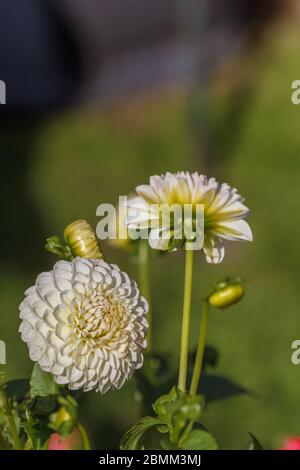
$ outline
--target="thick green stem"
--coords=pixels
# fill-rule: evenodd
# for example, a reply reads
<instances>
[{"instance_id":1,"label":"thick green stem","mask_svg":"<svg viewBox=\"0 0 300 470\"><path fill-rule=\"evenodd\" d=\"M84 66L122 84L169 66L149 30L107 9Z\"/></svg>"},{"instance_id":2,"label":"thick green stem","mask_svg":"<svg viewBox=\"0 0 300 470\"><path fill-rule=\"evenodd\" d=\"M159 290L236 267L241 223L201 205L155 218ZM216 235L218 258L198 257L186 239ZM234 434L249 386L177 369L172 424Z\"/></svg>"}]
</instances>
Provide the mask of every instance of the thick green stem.
<instances>
[{"instance_id":1,"label":"thick green stem","mask_svg":"<svg viewBox=\"0 0 300 470\"><path fill-rule=\"evenodd\" d=\"M145 297L148 303L149 307L148 313L147 317L149 326L148 330L147 339L147 352L151 351L152 343L152 317L151 300L151 296L149 274L149 251L148 242L141 240L139 243L139 275L141 290L142 295Z\"/></svg>"},{"instance_id":2,"label":"thick green stem","mask_svg":"<svg viewBox=\"0 0 300 470\"><path fill-rule=\"evenodd\" d=\"M186 381L188 361L189 345L190 314L191 310L192 285L193 267L193 250L186 250L185 274L184 289L184 298L183 307L182 326L181 341L180 362L179 369L178 388L183 391L187 390L186 389Z\"/></svg>"},{"instance_id":3,"label":"thick green stem","mask_svg":"<svg viewBox=\"0 0 300 470\"><path fill-rule=\"evenodd\" d=\"M200 332L199 337L197 350L194 368L191 385L190 390L190 395L193 396L197 394L201 373L203 366L203 362L205 346L206 341L207 327L209 311L209 304L207 301L203 301L203 306L201 320Z\"/></svg>"}]
</instances>

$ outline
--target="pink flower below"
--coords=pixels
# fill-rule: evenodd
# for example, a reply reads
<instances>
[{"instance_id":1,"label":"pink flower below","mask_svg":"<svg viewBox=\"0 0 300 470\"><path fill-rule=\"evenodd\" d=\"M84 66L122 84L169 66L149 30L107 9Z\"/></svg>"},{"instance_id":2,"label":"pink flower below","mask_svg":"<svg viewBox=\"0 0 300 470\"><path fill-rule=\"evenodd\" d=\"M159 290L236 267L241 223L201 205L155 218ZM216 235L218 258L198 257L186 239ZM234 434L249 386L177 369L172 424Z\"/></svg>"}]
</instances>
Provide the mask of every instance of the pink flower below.
<instances>
[{"instance_id":1,"label":"pink flower below","mask_svg":"<svg viewBox=\"0 0 300 470\"><path fill-rule=\"evenodd\" d=\"M70 435L64 438L60 438L62 437L57 433L53 433L50 438L48 442L48 450L83 450L81 437L79 431L75 428Z\"/></svg>"},{"instance_id":2,"label":"pink flower below","mask_svg":"<svg viewBox=\"0 0 300 470\"><path fill-rule=\"evenodd\" d=\"M285 439L283 447L278 450L300 450L300 437L294 436L290 437L288 437Z\"/></svg>"}]
</instances>

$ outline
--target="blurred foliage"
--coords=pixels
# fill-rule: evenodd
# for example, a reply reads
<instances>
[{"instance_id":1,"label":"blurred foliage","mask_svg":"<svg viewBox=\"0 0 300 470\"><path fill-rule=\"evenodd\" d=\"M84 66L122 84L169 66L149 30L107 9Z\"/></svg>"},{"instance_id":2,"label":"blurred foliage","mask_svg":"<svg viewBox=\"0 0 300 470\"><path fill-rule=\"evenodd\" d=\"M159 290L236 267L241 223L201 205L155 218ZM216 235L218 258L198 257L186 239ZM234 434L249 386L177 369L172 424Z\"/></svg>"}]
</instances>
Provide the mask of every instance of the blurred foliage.
<instances>
[{"instance_id":1,"label":"blurred foliage","mask_svg":"<svg viewBox=\"0 0 300 470\"><path fill-rule=\"evenodd\" d=\"M290 345L300 331L299 308L299 255L300 222L298 216L300 157L299 108L290 103L290 85L298 76L298 61L300 45L298 23L291 20L275 25L258 49L228 67L210 89L188 97L178 93L168 97L159 96L143 103L122 103L114 110L81 110L57 117L37 129L8 133L2 138L1 153L4 182L1 188L1 198L4 203L1 239L3 251L0 275L1 340L6 341L8 364L3 367L9 378L29 377L32 368L26 346L21 342L18 332L18 306L23 297L23 291L32 284L39 271L50 269L55 258L43 252L44 239L53 233L60 233L71 220L84 217L96 223L96 206L102 202L115 202L119 194L126 194L152 174L185 169L207 172L238 187L252 211L250 222L254 230L254 243L250 245L236 244L228 249L222 266L206 266L200 256L196 258L195 286L192 328L192 339L195 344L199 326L198 305L211 282L234 272L251 279L245 299L227 312L212 311L209 324L208 339L220 351L220 360L215 373L232 377L246 389L255 391L256 397L239 396L222 402L214 402L209 405L204 423L216 438L221 448L244 448L247 432L253 428L267 447L273 446L285 435L299 435L299 371L290 361ZM182 293L182 256L178 254L153 257L153 272L151 276L154 318L154 349L157 354L168 353L174 371L178 354ZM79 412L92 437L94 448L117 448L120 436L140 417L140 400L133 401L135 388L133 380L120 391L101 396L93 393L83 395ZM138 276L126 255L105 245L103 249L107 258L129 272L134 277ZM201 111L204 94L207 112Z\"/></svg>"},{"instance_id":2,"label":"blurred foliage","mask_svg":"<svg viewBox=\"0 0 300 470\"><path fill-rule=\"evenodd\" d=\"M0 449L31 450L42 450L46 448L48 440L53 432L58 432L62 438L69 436L75 428L79 429L83 427L79 424L77 418L78 415L77 410L78 405L71 392L60 386L55 383L53 375L42 371L36 362L33 368L30 380L22 379L7 381L4 374L1 378L0 389Z\"/></svg>"},{"instance_id":3,"label":"blurred foliage","mask_svg":"<svg viewBox=\"0 0 300 470\"><path fill-rule=\"evenodd\" d=\"M126 450L134 450L146 448L142 442L145 433L154 428L160 433L166 435L160 440L160 446L154 448L162 448L166 450L184 449L189 450L217 450L217 444L214 438L201 425L201 416L204 409L205 403L204 397L200 395L192 396L179 390L174 385L169 392L159 397L152 406L155 413L155 417L149 416L144 417L124 434L121 440L120 448Z\"/></svg>"}]
</instances>

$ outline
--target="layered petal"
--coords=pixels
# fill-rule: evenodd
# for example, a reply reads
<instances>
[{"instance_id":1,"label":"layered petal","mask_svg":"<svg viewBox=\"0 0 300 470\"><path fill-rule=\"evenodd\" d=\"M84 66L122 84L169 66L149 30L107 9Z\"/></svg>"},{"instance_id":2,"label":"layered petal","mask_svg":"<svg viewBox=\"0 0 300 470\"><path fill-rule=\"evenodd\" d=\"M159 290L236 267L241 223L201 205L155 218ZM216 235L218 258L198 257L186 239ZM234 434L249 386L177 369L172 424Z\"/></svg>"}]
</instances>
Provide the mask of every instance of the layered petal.
<instances>
[{"instance_id":1,"label":"layered petal","mask_svg":"<svg viewBox=\"0 0 300 470\"><path fill-rule=\"evenodd\" d=\"M128 219L128 228L133 229L149 229L149 243L152 248L162 250L168 250L170 241L174 236L176 229L176 239L179 232L184 236L184 228L187 216L185 211L188 204L191 208L192 218L192 225L203 232L203 225L204 229L205 245L204 249L208 262L220 262L224 255L224 250L217 241L223 239L234 241L241 240L252 241L252 233L250 227L244 220L249 214L249 209L243 204L244 200L237 190L226 183L218 183L215 178L209 178L196 172L191 174L187 172L167 173L163 175L150 177L149 185L142 185L135 188L139 196L129 201L128 206L132 215ZM195 224L196 216L199 212L197 205L201 205L204 220L203 224ZM175 205L179 205L180 215L176 214L168 218L164 216L168 208L170 214ZM188 247L184 239L183 246Z\"/></svg>"},{"instance_id":2,"label":"layered petal","mask_svg":"<svg viewBox=\"0 0 300 470\"><path fill-rule=\"evenodd\" d=\"M206 257L206 261L209 263L214 264L218 264L222 262L225 254L225 249L222 243L218 238L214 237L215 238L211 237L204 242L203 250Z\"/></svg>"},{"instance_id":3,"label":"layered petal","mask_svg":"<svg viewBox=\"0 0 300 470\"><path fill-rule=\"evenodd\" d=\"M52 272L39 275L34 286L27 290L25 299L20 306L21 325L19 329L23 340L27 343L31 359L38 362L42 369L53 374L56 382L60 384L68 384L70 389L96 390L104 393L111 388L118 388L131 377L135 370L141 367L143 360L143 352L146 347L146 335L148 326L146 318L148 307L147 301L140 295L136 283L117 267L100 260L90 260L76 257L72 262L59 261L55 265Z\"/></svg>"}]
</instances>

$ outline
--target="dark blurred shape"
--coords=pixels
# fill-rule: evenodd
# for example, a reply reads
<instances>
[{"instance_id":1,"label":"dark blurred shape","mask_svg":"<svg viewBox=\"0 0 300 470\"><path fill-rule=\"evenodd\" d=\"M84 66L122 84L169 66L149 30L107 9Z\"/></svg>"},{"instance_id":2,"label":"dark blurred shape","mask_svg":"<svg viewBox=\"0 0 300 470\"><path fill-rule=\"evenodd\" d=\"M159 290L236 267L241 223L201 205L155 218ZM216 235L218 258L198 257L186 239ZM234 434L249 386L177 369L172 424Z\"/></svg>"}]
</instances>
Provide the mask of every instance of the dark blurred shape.
<instances>
[{"instance_id":1,"label":"dark blurred shape","mask_svg":"<svg viewBox=\"0 0 300 470\"><path fill-rule=\"evenodd\" d=\"M1 114L11 112L40 112L58 107L71 101L78 78L78 71L76 53L74 46L74 41L69 38L66 26L62 24L61 20L53 8L52 2L36 0L7 0L1 2L0 13L1 20L0 37L0 78L5 81L7 88L7 102L5 109L1 109Z\"/></svg>"},{"instance_id":2,"label":"dark blurred shape","mask_svg":"<svg viewBox=\"0 0 300 470\"><path fill-rule=\"evenodd\" d=\"M209 120L210 105L207 91L213 71L233 53L241 50L241 46L256 37L254 33L279 11L283 2L267 0L168 0L109 0L90 0L86 2L78 0L7 0L1 2L0 59L0 79L6 82L7 105L0 105L1 142L0 146L1 172L0 197L5 203L2 212L5 222L2 228L0 241L4 247L8 242L12 248L3 252L3 258L10 264L14 261L25 268L43 262L41 236L44 232L36 206L28 187L35 141L43 123L42 117L80 100L100 104L126 97L137 92L174 84L192 88L189 102L191 126L194 130L197 154L203 153L207 166L214 160L216 128ZM239 96L250 96L243 91L237 96L237 107L233 96L233 110L229 117L234 122L240 121L242 101ZM201 92L198 97L194 91L200 88Z\"/></svg>"},{"instance_id":3,"label":"dark blurred shape","mask_svg":"<svg viewBox=\"0 0 300 470\"><path fill-rule=\"evenodd\" d=\"M248 395L254 396L251 392L247 390L243 387L237 384L233 381L225 377L219 375L215 375L204 373L201 379L200 386L197 393L204 395L207 402L210 402L247 394Z\"/></svg>"},{"instance_id":4,"label":"dark blurred shape","mask_svg":"<svg viewBox=\"0 0 300 470\"><path fill-rule=\"evenodd\" d=\"M279 11L283 3L279 0L192 0L115 0L90 0L86 2L79 0L6 0L1 3L0 54L0 79L7 83L7 101L6 110L47 111L74 101L77 86L81 85L80 97L84 100L115 99L127 93L169 84L187 84L210 73L217 64L236 51L251 37L255 39L262 26Z\"/></svg>"},{"instance_id":5,"label":"dark blurred shape","mask_svg":"<svg viewBox=\"0 0 300 470\"><path fill-rule=\"evenodd\" d=\"M34 145L43 124L43 117L51 112L69 104L73 101L79 78L78 56L76 53L74 40L69 37L67 29L54 9L52 2L36 0L9 0L1 2L0 13L1 20L0 37L0 79L6 82L7 104L0 106L0 149L1 169L0 196L2 203L2 218L0 242L2 247L1 254L2 266L16 267L30 271L38 269L42 266L45 255L41 237L44 232L40 216L37 211L29 185Z\"/></svg>"},{"instance_id":6,"label":"dark blurred shape","mask_svg":"<svg viewBox=\"0 0 300 470\"><path fill-rule=\"evenodd\" d=\"M90 0L88 6L81 0L54 0L63 17L68 19L68 24L79 49L84 80L81 90L81 99L91 101L116 100L128 94L173 84L186 86L210 74L218 64L224 62L232 53L240 51L242 45L257 38L259 30L277 13L282 2L278 0L184 0L151 0L109 0Z\"/></svg>"},{"instance_id":7,"label":"dark blurred shape","mask_svg":"<svg viewBox=\"0 0 300 470\"><path fill-rule=\"evenodd\" d=\"M26 123L15 125L10 119L8 123L2 122L0 134L0 157L1 161L0 184L1 213L2 219L0 236L1 254L1 265L3 269L6 265L10 269L18 268L26 271L37 270L41 268L45 262L46 253L44 249L43 237L44 231L40 216L36 210L29 184L32 158L35 140L40 129L39 125L35 124L31 121L26 125Z\"/></svg>"}]
</instances>

